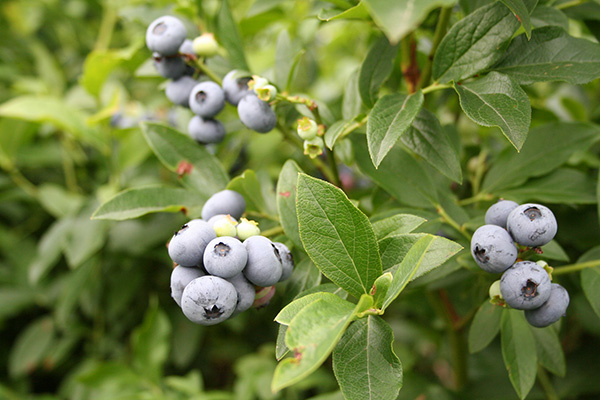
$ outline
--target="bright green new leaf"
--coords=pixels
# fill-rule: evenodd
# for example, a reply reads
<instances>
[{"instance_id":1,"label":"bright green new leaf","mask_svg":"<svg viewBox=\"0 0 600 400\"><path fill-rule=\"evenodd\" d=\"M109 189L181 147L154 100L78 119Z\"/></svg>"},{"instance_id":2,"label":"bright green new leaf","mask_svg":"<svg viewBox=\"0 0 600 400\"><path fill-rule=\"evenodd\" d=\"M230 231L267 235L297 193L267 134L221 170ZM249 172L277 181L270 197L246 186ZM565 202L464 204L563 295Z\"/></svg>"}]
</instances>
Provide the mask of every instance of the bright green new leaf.
<instances>
[{"instance_id":1,"label":"bright green new leaf","mask_svg":"<svg viewBox=\"0 0 600 400\"><path fill-rule=\"evenodd\" d=\"M342 11L337 9L322 9L319 13L318 18L323 21L329 22L335 20L357 19L359 20L368 19L369 15L365 4L362 0L360 3L355 6Z\"/></svg>"},{"instance_id":2,"label":"bright green new leaf","mask_svg":"<svg viewBox=\"0 0 600 400\"><path fill-rule=\"evenodd\" d=\"M366 399L379 400L395 400L402 386L402 364L394 352L392 345L394 340L392 328L384 320L377 316L369 316L352 323L343 336L333 352L333 370L346 400L362 400Z\"/></svg>"},{"instance_id":3,"label":"bright green new leaf","mask_svg":"<svg viewBox=\"0 0 600 400\"><path fill-rule=\"evenodd\" d=\"M276 200L280 221L286 235L299 248L303 248L298 228L298 219L296 211L296 196L297 190L298 174L303 172L296 162L292 160L287 160L281 169L276 189Z\"/></svg>"},{"instance_id":4,"label":"bright green new leaf","mask_svg":"<svg viewBox=\"0 0 600 400\"><path fill-rule=\"evenodd\" d=\"M520 399L524 400L535 382L537 370L537 356L535 340L529 325L525 319L522 311L513 309L504 309L501 318L501 340L502 354L509 376L511 382Z\"/></svg>"},{"instance_id":5,"label":"bright green new leaf","mask_svg":"<svg viewBox=\"0 0 600 400\"><path fill-rule=\"evenodd\" d=\"M300 236L305 250L322 273L349 293L356 297L369 292L375 279L382 273L379 251L374 231L366 215L356 208L341 190L330 184L304 174L298 174L297 203L296 204Z\"/></svg>"},{"instance_id":6,"label":"bright green new leaf","mask_svg":"<svg viewBox=\"0 0 600 400\"><path fill-rule=\"evenodd\" d=\"M390 74L393 68L393 62L397 53L397 46L391 46L385 36L373 43L360 68L358 86L361 98L366 107L371 108L375 104L380 87Z\"/></svg>"},{"instance_id":7,"label":"bright green new leaf","mask_svg":"<svg viewBox=\"0 0 600 400\"><path fill-rule=\"evenodd\" d=\"M529 98L520 86L507 76L496 72L491 72L486 76L473 82L460 85L455 83L454 87L459 95L462 109L469 118L480 125L488 127L495 126L499 127L504 134L517 150L521 149L526 139L531 121L531 109Z\"/></svg>"},{"instance_id":8,"label":"bright green new leaf","mask_svg":"<svg viewBox=\"0 0 600 400\"><path fill-rule=\"evenodd\" d=\"M503 308L490 303L489 299L486 299L479 308L474 317L469 330L468 337L468 345L470 353L475 353L484 349L489 345L499 332Z\"/></svg>"}]
</instances>

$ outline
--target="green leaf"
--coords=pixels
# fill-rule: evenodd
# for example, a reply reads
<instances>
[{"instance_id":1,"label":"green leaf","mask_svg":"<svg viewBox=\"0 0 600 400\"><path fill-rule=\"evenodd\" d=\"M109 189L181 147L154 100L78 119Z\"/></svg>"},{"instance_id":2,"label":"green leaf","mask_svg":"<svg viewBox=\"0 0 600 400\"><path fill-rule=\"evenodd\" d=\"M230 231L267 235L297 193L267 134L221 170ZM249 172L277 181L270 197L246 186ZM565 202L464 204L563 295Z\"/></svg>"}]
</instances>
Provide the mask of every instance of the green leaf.
<instances>
[{"instance_id":1,"label":"green leaf","mask_svg":"<svg viewBox=\"0 0 600 400\"><path fill-rule=\"evenodd\" d=\"M532 29L529 12L526 6L522 0L499 0L504 4L510 9L521 24L525 31L528 38L530 38Z\"/></svg>"},{"instance_id":2,"label":"green leaf","mask_svg":"<svg viewBox=\"0 0 600 400\"><path fill-rule=\"evenodd\" d=\"M468 345L470 353L476 353L486 348L496 336L500 330L500 325L503 308L490 303L489 299L486 299L479 308L476 313L471 324L468 335Z\"/></svg>"},{"instance_id":3,"label":"green leaf","mask_svg":"<svg viewBox=\"0 0 600 400\"><path fill-rule=\"evenodd\" d=\"M458 81L472 76L484 70L500 59L510 40L520 24L508 8L502 4L497 2L478 9L453 25L441 42L434 56L433 69L434 80L444 83L451 81Z\"/></svg>"},{"instance_id":4,"label":"green leaf","mask_svg":"<svg viewBox=\"0 0 600 400\"><path fill-rule=\"evenodd\" d=\"M18 314L24 310L35 305L39 295L39 291L36 289L8 287L5 286L0 289L0 303L2 306L0 309L0 322L6 319Z\"/></svg>"},{"instance_id":5,"label":"green leaf","mask_svg":"<svg viewBox=\"0 0 600 400\"><path fill-rule=\"evenodd\" d=\"M183 211L192 216L199 215L204 204L208 197L185 189L153 186L148 187L129 189L121 192L103 204L96 210L92 216L93 219L103 219L122 220L136 218L149 213L162 212L178 212Z\"/></svg>"},{"instance_id":6,"label":"green leaf","mask_svg":"<svg viewBox=\"0 0 600 400\"><path fill-rule=\"evenodd\" d=\"M520 186L530 178L545 175L565 163L573 153L584 151L593 143L600 138L600 128L592 124L555 122L534 128L529 132L527 140L521 149L520 153L516 153L513 149L507 148L503 150L490 168L484 179L482 186L483 192L495 194L502 190Z\"/></svg>"},{"instance_id":7,"label":"green leaf","mask_svg":"<svg viewBox=\"0 0 600 400\"><path fill-rule=\"evenodd\" d=\"M374 231L368 219L346 196L343 191L328 183L304 174L298 174L297 210L300 236L306 252L325 276L345 290L356 297L369 292L375 279L382 273L378 247Z\"/></svg>"},{"instance_id":8,"label":"green leaf","mask_svg":"<svg viewBox=\"0 0 600 400\"><path fill-rule=\"evenodd\" d=\"M400 235L401 234L410 233L415 229L424 223L426 219L415 215L407 214L397 214L390 217L377 221L372 224L374 230L378 241L388 236Z\"/></svg>"},{"instance_id":9,"label":"green leaf","mask_svg":"<svg viewBox=\"0 0 600 400\"><path fill-rule=\"evenodd\" d=\"M235 69L250 70L247 64L243 47L243 41L238 29L238 27L232 16L229 4L229 0L223 0L217 17L217 26L216 35L219 42L227 51L230 64Z\"/></svg>"},{"instance_id":10,"label":"green leaf","mask_svg":"<svg viewBox=\"0 0 600 400\"><path fill-rule=\"evenodd\" d=\"M43 183L38 186L39 200L44 209L57 218L65 217L69 215L72 215L80 209L85 199L83 196L77 193L66 190L63 186L51 183Z\"/></svg>"},{"instance_id":11,"label":"green leaf","mask_svg":"<svg viewBox=\"0 0 600 400\"><path fill-rule=\"evenodd\" d=\"M395 400L402 386L402 366L400 361L393 350L393 331L387 322L377 316L369 316L352 323L344 334L333 352L333 369L341 390L346 400L362 400L366 399L389 400Z\"/></svg>"},{"instance_id":12,"label":"green leaf","mask_svg":"<svg viewBox=\"0 0 600 400\"><path fill-rule=\"evenodd\" d=\"M288 302L306 289L312 288L320 284L322 276L320 271L312 262L309 258L305 258L295 265L293 272L287 283L285 291L285 298Z\"/></svg>"},{"instance_id":13,"label":"green leaf","mask_svg":"<svg viewBox=\"0 0 600 400\"><path fill-rule=\"evenodd\" d=\"M14 345L4 351L9 351L8 360L8 371L11 377L16 378L33 373L42 363L45 356L50 350L55 338L55 328L51 317L42 317L28 324L19 334Z\"/></svg>"},{"instance_id":14,"label":"green leaf","mask_svg":"<svg viewBox=\"0 0 600 400\"><path fill-rule=\"evenodd\" d=\"M543 5L537 5L533 11L531 15L531 22L535 28L540 28L544 26L557 26L567 31L569 27L569 22L568 18L564 13L559 10L555 8Z\"/></svg>"},{"instance_id":15,"label":"green leaf","mask_svg":"<svg viewBox=\"0 0 600 400\"><path fill-rule=\"evenodd\" d=\"M535 340L528 323L526 321L522 311L513 309L504 309L502 314L501 323L501 338L502 354L509 376L511 382L520 399L525 399L535 382L537 370L537 357Z\"/></svg>"},{"instance_id":16,"label":"green leaf","mask_svg":"<svg viewBox=\"0 0 600 400\"><path fill-rule=\"evenodd\" d=\"M413 234L404 234L392 236L388 236L379 241L379 245L382 263L384 271L391 271L395 276L395 272L404 261L412 248L418 242L425 237L431 237L432 241L420 263L419 268L410 279L413 280L433 270L441 265L461 250L462 246L457 243L443 237L439 236L421 233L415 233Z\"/></svg>"},{"instance_id":17,"label":"green leaf","mask_svg":"<svg viewBox=\"0 0 600 400\"><path fill-rule=\"evenodd\" d=\"M600 317L600 267L594 268L588 268L584 269L581 273L581 282L584 293L589 302L596 314Z\"/></svg>"},{"instance_id":18,"label":"green leaf","mask_svg":"<svg viewBox=\"0 0 600 400\"><path fill-rule=\"evenodd\" d=\"M265 201L262 194L260 184L254 171L250 170L246 170L241 175L234 178L230 181L226 188L230 190L233 190L243 195L246 202L246 210L251 211L266 212L265 205Z\"/></svg>"},{"instance_id":19,"label":"green leaf","mask_svg":"<svg viewBox=\"0 0 600 400\"><path fill-rule=\"evenodd\" d=\"M277 207L280 221L286 235L298 248L302 249L303 247L300 237L298 226L298 219L296 211L296 196L297 190L298 174L303 172L296 162L292 160L287 160L282 167L277 184L276 193Z\"/></svg>"},{"instance_id":20,"label":"green leaf","mask_svg":"<svg viewBox=\"0 0 600 400\"><path fill-rule=\"evenodd\" d=\"M528 201L534 201L542 203L567 204L595 204L597 200L595 191L596 181L589 175L574 169L561 168L545 176L527 181L526 184L510 189L499 191L500 197L510 199L514 201L522 203Z\"/></svg>"},{"instance_id":21,"label":"green leaf","mask_svg":"<svg viewBox=\"0 0 600 400\"><path fill-rule=\"evenodd\" d=\"M423 104L424 98L422 91L417 92L407 96L403 94L395 94L387 95L379 99L375 104L369 115L367 123L367 139L370 155L376 168L401 136L407 131L419 113Z\"/></svg>"},{"instance_id":22,"label":"green leaf","mask_svg":"<svg viewBox=\"0 0 600 400\"><path fill-rule=\"evenodd\" d=\"M421 267L427 253L430 249L435 238L433 235L423 235L410 249L397 267L392 271L393 279L389 288L382 306L382 310L385 310L398 296L410 281L415 278L416 273Z\"/></svg>"},{"instance_id":23,"label":"green leaf","mask_svg":"<svg viewBox=\"0 0 600 400\"><path fill-rule=\"evenodd\" d=\"M271 386L273 393L300 381L313 372L324 362L335 346L350 323L357 310L362 308L361 302L355 307L349 302L340 302L336 300L322 298L310 304L297 313L290 323L285 338L286 345L295 355L284 359L278 364L273 377Z\"/></svg>"},{"instance_id":24,"label":"green leaf","mask_svg":"<svg viewBox=\"0 0 600 400\"><path fill-rule=\"evenodd\" d=\"M38 243L37 252L35 257L29 267L28 274L29 282L34 285L38 283L42 277L44 277L58 261L71 230L71 226L73 222L73 218L63 218L55 221L44 233Z\"/></svg>"},{"instance_id":25,"label":"green leaf","mask_svg":"<svg viewBox=\"0 0 600 400\"><path fill-rule=\"evenodd\" d=\"M87 55L83 65L83 73L80 79L81 85L91 94L95 96L99 96L102 88L106 80L113 71L123 62L131 58L138 51L141 46L141 41L137 40L129 48L118 50L94 50Z\"/></svg>"},{"instance_id":26,"label":"green leaf","mask_svg":"<svg viewBox=\"0 0 600 400\"><path fill-rule=\"evenodd\" d=\"M554 374L559 376L564 377L566 373L566 364L564 352L556 330L550 326L549 327L541 328L530 327L535 339L538 359L542 366Z\"/></svg>"},{"instance_id":27,"label":"green leaf","mask_svg":"<svg viewBox=\"0 0 600 400\"><path fill-rule=\"evenodd\" d=\"M377 95L381 85L387 78L393 69L393 62L397 53L397 46L392 46L384 36L373 44L369 50L360 68L358 85L360 95L364 104L369 108L373 107L377 99Z\"/></svg>"},{"instance_id":28,"label":"green leaf","mask_svg":"<svg viewBox=\"0 0 600 400\"><path fill-rule=\"evenodd\" d=\"M554 26L548 26L533 30L529 42L523 34L515 38L508 48L504 57L492 68L509 76L520 84L528 85L536 82L553 81L564 81L574 84L584 84L600 77L600 45L591 41L570 36L561 28Z\"/></svg>"},{"instance_id":29,"label":"green leaf","mask_svg":"<svg viewBox=\"0 0 600 400\"><path fill-rule=\"evenodd\" d=\"M359 91L359 76L360 70L356 69L350 76L345 86L343 95L342 106L342 116L344 120L352 120L356 116L360 114L362 110L362 102ZM331 147L328 145L330 149Z\"/></svg>"},{"instance_id":30,"label":"green leaf","mask_svg":"<svg viewBox=\"0 0 600 400\"><path fill-rule=\"evenodd\" d=\"M334 20L361 19L368 19L369 15L367 9L362 1L355 6L342 11L337 9L322 9L319 13L318 17L320 20L328 22Z\"/></svg>"},{"instance_id":31,"label":"green leaf","mask_svg":"<svg viewBox=\"0 0 600 400\"><path fill-rule=\"evenodd\" d=\"M488 127L495 126L499 127L503 133L516 149L520 150L526 140L531 120L531 108L528 97L521 87L507 76L496 72L491 72L486 76L473 82L460 85L455 83L454 87L459 95L461 107L467 116L477 124Z\"/></svg>"},{"instance_id":32,"label":"green leaf","mask_svg":"<svg viewBox=\"0 0 600 400\"><path fill-rule=\"evenodd\" d=\"M438 194L432 180L423 166L404 150L397 146L391 149L386 157L381 163L379 169L375 169L366 147L366 142L361 135L351 135L355 158L360 169L363 173L372 179L388 193L404 204L421 208L429 205L434 207L438 202Z\"/></svg>"},{"instance_id":33,"label":"green leaf","mask_svg":"<svg viewBox=\"0 0 600 400\"><path fill-rule=\"evenodd\" d=\"M454 150L447 133L442 127L436 115L425 109L421 109L418 115L405 135L402 136L401 141L410 149L425 160L444 175L456 182L462 183L462 173L458 155Z\"/></svg>"},{"instance_id":34,"label":"green leaf","mask_svg":"<svg viewBox=\"0 0 600 400\"><path fill-rule=\"evenodd\" d=\"M417 28L432 10L438 7L447 7L455 4L457 0L399 0L395 1L383 0L363 0L373 19L377 25L385 34L391 43L396 44L405 36Z\"/></svg>"},{"instance_id":35,"label":"green leaf","mask_svg":"<svg viewBox=\"0 0 600 400\"><path fill-rule=\"evenodd\" d=\"M143 122L141 126L146 140L153 151L159 159L170 171L178 173L183 183L200 193L203 198L208 198L215 193L224 189L229 181L228 177L221 163L202 146L186 135L167 126L152 122Z\"/></svg>"},{"instance_id":36,"label":"green leaf","mask_svg":"<svg viewBox=\"0 0 600 400\"><path fill-rule=\"evenodd\" d=\"M342 307L348 304L347 301L332 293L326 292L316 292L299 297L283 308L276 316L274 320L283 325L290 325L294 317L303 309L309 305L319 300L323 300L329 303L340 305Z\"/></svg>"},{"instance_id":37,"label":"green leaf","mask_svg":"<svg viewBox=\"0 0 600 400\"><path fill-rule=\"evenodd\" d=\"M84 213L73 220L70 225L69 234L63 244L66 258L70 268L76 268L80 266L103 247L106 240L107 233L109 226L106 221L94 220L90 220L89 213Z\"/></svg>"}]
</instances>

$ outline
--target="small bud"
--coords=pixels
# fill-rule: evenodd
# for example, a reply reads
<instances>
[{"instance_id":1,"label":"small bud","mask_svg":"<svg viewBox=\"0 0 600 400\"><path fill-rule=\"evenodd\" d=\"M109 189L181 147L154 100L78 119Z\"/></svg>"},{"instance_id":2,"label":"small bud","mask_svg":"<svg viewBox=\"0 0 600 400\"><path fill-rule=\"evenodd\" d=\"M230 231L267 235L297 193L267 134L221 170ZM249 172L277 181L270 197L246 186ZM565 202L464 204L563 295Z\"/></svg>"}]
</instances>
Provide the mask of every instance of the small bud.
<instances>
[{"instance_id":1,"label":"small bud","mask_svg":"<svg viewBox=\"0 0 600 400\"><path fill-rule=\"evenodd\" d=\"M500 280L496 280L498 281L493 282L489 289L489 292L490 302L495 305L502 306L504 307L506 305L500 289Z\"/></svg>"},{"instance_id":2,"label":"small bud","mask_svg":"<svg viewBox=\"0 0 600 400\"><path fill-rule=\"evenodd\" d=\"M213 228L215 232L218 237L225 236L236 236L237 231L236 226L236 221L230 216L228 215L218 220L214 223Z\"/></svg>"},{"instance_id":3,"label":"small bud","mask_svg":"<svg viewBox=\"0 0 600 400\"><path fill-rule=\"evenodd\" d=\"M252 236L256 236L260 234L260 230L256 221L249 220L245 218L241 218L240 223L236 226L237 236L241 241L243 241Z\"/></svg>"},{"instance_id":4,"label":"small bud","mask_svg":"<svg viewBox=\"0 0 600 400\"><path fill-rule=\"evenodd\" d=\"M254 91L257 93L257 97L262 100L268 102L274 100L277 95L277 89L272 85L268 84Z\"/></svg>"},{"instance_id":5,"label":"small bud","mask_svg":"<svg viewBox=\"0 0 600 400\"><path fill-rule=\"evenodd\" d=\"M318 128L317 124L314 120L304 117L298 120L298 124L297 131L299 136L303 139L309 141L315 138L318 132Z\"/></svg>"},{"instance_id":6,"label":"small bud","mask_svg":"<svg viewBox=\"0 0 600 400\"><path fill-rule=\"evenodd\" d=\"M268 287L256 287L255 299L252 305L253 308L261 308L268 305L275 293L275 286L270 286Z\"/></svg>"},{"instance_id":7,"label":"small bud","mask_svg":"<svg viewBox=\"0 0 600 400\"><path fill-rule=\"evenodd\" d=\"M257 75L252 75L252 79L248 83L248 88L258 94L258 91L268 85L269 85L269 81L266 79Z\"/></svg>"},{"instance_id":8,"label":"small bud","mask_svg":"<svg viewBox=\"0 0 600 400\"><path fill-rule=\"evenodd\" d=\"M309 156L311 158L315 158L323 153L324 142L322 138L318 136L309 141L307 140L304 141L304 154Z\"/></svg>"},{"instance_id":9,"label":"small bud","mask_svg":"<svg viewBox=\"0 0 600 400\"><path fill-rule=\"evenodd\" d=\"M205 33L200 36L196 37L193 41L192 46L195 53L199 56L210 57L216 55L218 51L219 47L212 33Z\"/></svg>"}]
</instances>

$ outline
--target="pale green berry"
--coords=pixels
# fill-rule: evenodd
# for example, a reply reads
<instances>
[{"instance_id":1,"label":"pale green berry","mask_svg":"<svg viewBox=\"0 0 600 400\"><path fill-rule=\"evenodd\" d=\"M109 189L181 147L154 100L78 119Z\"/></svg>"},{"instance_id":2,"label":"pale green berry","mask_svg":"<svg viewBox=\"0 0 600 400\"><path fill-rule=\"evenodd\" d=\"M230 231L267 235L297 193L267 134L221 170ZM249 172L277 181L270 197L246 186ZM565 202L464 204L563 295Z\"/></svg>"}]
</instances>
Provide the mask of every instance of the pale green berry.
<instances>
[{"instance_id":1,"label":"pale green berry","mask_svg":"<svg viewBox=\"0 0 600 400\"><path fill-rule=\"evenodd\" d=\"M493 282L489 289L489 293L490 301L493 304L500 306L505 306L505 304L500 288L500 280L496 280L498 281Z\"/></svg>"},{"instance_id":2,"label":"pale green berry","mask_svg":"<svg viewBox=\"0 0 600 400\"><path fill-rule=\"evenodd\" d=\"M264 86L255 90L256 93L258 98L262 100L267 102L271 101L275 99L277 95L277 89L272 85L268 84Z\"/></svg>"},{"instance_id":3,"label":"pale green berry","mask_svg":"<svg viewBox=\"0 0 600 400\"><path fill-rule=\"evenodd\" d=\"M236 226L236 221L230 216L228 215L218 220L214 223L213 227L218 237L227 236L236 236L237 231Z\"/></svg>"},{"instance_id":4,"label":"pale green berry","mask_svg":"<svg viewBox=\"0 0 600 400\"><path fill-rule=\"evenodd\" d=\"M299 118L298 123L297 132L300 137L305 140L310 141L316 137L318 133L318 128L317 123L313 120L307 117L304 117L300 119Z\"/></svg>"},{"instance_id":5,"label":"pale green berry","mask_svg":"<svg viewBox=\"0 0 600 400\"><path fill-rule=\"evenodd\" d=\"M236 226L237 232L237 237L242 241L243 241L250 237L260 235L260 230L256 221L248 220L245 218L241 218L240 223Z\"/></svg>"},{"instance_id":6,"label":"pale green berry","mask_svg":"<svg viewBox=\"0 0 600 400\"><path fill-rule=\"evenodd\" d=\"M212 33L205 33L200 36L196 37L193 41L192 46L195 53L199 56L210 57L216 55L219 49L218 43L216 41Z\"/></svg>"},{"instance_id":7,"label":"pale green berry","mask_svg":"<svg viewBox=\"0 0 600 400\"><path fill-rule=\"evenodd\" d=\"M304 140L304 154L309 156L311 158L315 158L323 153L324 143L322 137L317 136L311 140Z\"/></svg>"}]
</instances>

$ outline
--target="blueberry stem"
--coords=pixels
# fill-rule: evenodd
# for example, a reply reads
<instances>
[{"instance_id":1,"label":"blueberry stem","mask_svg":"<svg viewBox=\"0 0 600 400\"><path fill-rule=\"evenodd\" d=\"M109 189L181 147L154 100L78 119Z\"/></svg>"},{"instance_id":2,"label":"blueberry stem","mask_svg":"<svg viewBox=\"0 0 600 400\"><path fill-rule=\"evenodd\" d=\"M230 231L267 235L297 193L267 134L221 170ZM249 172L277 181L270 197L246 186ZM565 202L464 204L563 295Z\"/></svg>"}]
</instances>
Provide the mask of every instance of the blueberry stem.
<instances>
[{"instance_id":1,"label":"blueberry stem","mask_svg":"<svg viewBox=\"0 0 600 400\"><path fill-rule=\"evenodd\" d=\"M417 90L429 84L431 79L433 62L434 56L437 49L447 30L453 7L445 7L441 9L438 19L433 39L433 43L426 63L422 71L421 77L418 85Z\"/></svg>"},{"instance_id":2,"label":"blueberry stem","mask_svg":"<svg viewBox=\"0 0 600 400\"><path fill-rule=\"evenodd\" d=\"M481 201L490 201L494 199L494 196L490 194L484 192L480 192L475 195L471 197L463 199L458 201L458 205L462 206L480 202Z\"/></svg>"},{"instance_id":3,"label":"blueberry stem","mask_svg":"<svg viewBox=\"0 0 600 400\"><path fill-rule=\"evenodd\" d=\"M577 0L573 0L563 3L559 4L554 7L559 10L560 10L576 6L582 4L587 1Z\"/></svg>"},{"instance_id":4,"label":"blueberry stem","mask_svg":"<svg viewBox=\"0 0 600 400\"><path fill-rule=\"evenodd\" d=\"M547 400L560 400L551 381L548 375L542 366L538 364L537 375L538 382L540 385L545 395Z\"/></svg>"},{"instance_id":5,"label":"blueberry stem","mask_svg":"<svg viewBox=\"0 0 600 400\"><path fill-rule=\"evenodd\" d=\"M448 84L441 84L434 82L434 83L428 86L422 90L423 94L425 94L433 92L438 90L442 90L452 88L452 85Z\"/></svg>"},{"instance_id":6,"label":"blueberry stem","mask_svg":"<svg viewBox=\"0 0 600 400\"><path fill-rule=\"evenodd\" d=\"M201 58L197 57L187 57L192 60L195 67L196 67L213 81L219 85L222 86L222 82L221 78L208 67L206 65Z\"/></svg>"},{"instance_id":7,"label":"blueberry stem","mask_svg":"<svg viewBox=\"0 0 600 400\"><path fill-rule=\"evenodd\" d=\"M282 226L277 226L272 228L271 228L261 232L261 235L267 237L272 237L284 234L284 231Z\"/></svg>"},{"instance_id":8,"label":"blueberry stem","mask_svg":"<svg viewBox=\"0 0 600 400\"><path fill-rule=\"evenodd\" d=\"M271 220L276 222L280 222L280 221L279 217L261 212L253 211L246 211L246 215L253 218L262 218Z\"/></svg>"},{"instance_id":9,"label":"blueberry stem","mask_svg":"<svg viewBox=\"0 0 600 400\"><path fill-rule=\"evenodd\" d=\"M572 264L567 265L554 268L553 275L558 275L571 273L579 271L588 268L592 268L600 266L600 260L596 259L598 260L593 260L585 262Z\"/></svg>"},{"instance_id":10,"label":"blueberry stem","mask_svg":"<svg viewBox=\"0 0 600 400\"><path fill-rule=\"evenodd\" d=\"M283 94L277 94L276 99L286 101L293 104L301 104L306 106L312 114L316 123L319 125L323 125L323 122L319 112L318 105L315 101L311 99L298 96L290 96Z\"/></svg>"},{"instance_id":11,"label":"blueberry stem","mask_svg":"<svg viewBox=\"0 0 600 400\"><path fill-rule=\"evenodd\" d=\"M458 224L445 210L440 204L436 204L436 209L437 213L441 216L442 220L459 232L469 241L471 240L471 235L467 232L465 227Z\"/></svg>"}]
</instances>

